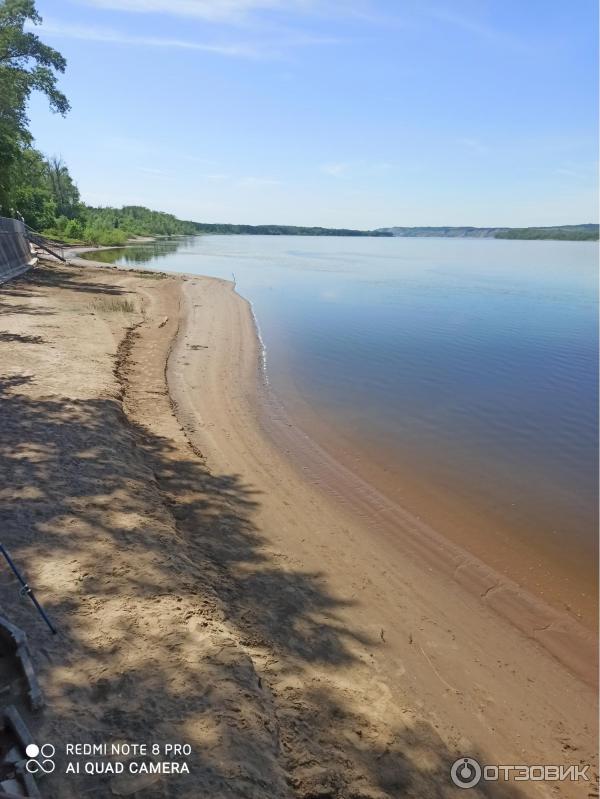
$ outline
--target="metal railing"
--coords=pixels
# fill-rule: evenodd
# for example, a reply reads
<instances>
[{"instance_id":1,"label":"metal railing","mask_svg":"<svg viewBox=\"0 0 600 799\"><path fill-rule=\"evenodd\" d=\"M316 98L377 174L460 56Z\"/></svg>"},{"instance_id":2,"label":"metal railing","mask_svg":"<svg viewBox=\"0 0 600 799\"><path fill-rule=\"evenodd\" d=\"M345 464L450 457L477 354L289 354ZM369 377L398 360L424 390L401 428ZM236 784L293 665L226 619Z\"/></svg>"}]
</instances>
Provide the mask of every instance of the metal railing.
<instances>
[{"instance_id":1,"label":"metal railing","mask_svg":"<svg viewBox=\"0 0 600 799\"><path fill-rule=\"evenodd\" d=\"M24 229L25 235L29 242L39 247L63 262L67 262L64 256L64 246L59 242L54 241L43 236L26 225L24 223Z\"/></svg>"}]
</instances>

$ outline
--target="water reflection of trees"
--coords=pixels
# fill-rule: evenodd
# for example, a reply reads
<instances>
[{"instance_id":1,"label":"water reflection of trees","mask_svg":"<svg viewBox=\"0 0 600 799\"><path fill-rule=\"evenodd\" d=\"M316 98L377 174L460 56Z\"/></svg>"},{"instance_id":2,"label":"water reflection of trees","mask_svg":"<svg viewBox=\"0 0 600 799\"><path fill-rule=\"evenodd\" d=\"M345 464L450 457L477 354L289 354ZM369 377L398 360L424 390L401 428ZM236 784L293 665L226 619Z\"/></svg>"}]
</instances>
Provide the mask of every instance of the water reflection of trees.
<instances>
[{"instance_id":1,"label":"water reflection of trees","mask_svg":"<svg viewBox=\"0 0 600 799\"><path fill-rule=\"evenodd\" d=\"M104 250L88 252L83 257L94 261L111 264L118 262L125 265L134 264L142 264L171 255L183 248L191 246L194 237L180 237L171 239L166 239Z\"/></svg>"}]
</instances>

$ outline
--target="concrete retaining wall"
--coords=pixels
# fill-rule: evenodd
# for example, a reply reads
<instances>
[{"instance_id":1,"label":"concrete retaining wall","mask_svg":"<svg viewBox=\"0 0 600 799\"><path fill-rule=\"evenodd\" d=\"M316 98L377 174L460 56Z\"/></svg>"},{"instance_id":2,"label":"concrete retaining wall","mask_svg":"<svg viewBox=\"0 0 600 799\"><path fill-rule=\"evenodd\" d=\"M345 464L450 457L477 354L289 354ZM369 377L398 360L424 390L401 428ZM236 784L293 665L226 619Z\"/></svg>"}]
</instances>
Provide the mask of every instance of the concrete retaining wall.
<instances>
[{"instance_id":1,"label":"concrete retaining wall","mask_svg":"<svg viewBox=\"0 0 600 799\"><path fill-rule=\"evenodd\" d=\"M24 272L36 263L37 259L32 254L26 235L25 225L20 220L0 217L0 284Z\"/></svg>"}]
</instances>

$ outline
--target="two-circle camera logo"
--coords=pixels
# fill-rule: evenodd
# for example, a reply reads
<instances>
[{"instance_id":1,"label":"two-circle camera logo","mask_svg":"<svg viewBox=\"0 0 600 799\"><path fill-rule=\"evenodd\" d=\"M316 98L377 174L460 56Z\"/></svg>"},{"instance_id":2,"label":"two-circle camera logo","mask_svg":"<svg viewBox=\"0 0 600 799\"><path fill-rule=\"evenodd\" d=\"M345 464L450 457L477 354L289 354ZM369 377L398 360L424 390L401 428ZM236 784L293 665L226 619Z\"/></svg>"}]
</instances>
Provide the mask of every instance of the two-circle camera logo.
<instances>
[{"instance_id":1,"label":"two-circle camera logo","mask_svg":"<svg viewBox=\"0 0 600 799\"><path fill-rule=\"evenodd\" d=\"M56 765L53 759L56 749L51 743L44 743L41 747L34 743L29 743L25 751L28 758L26 765L26 770L32 774L42 773L49 774L55 770Z\"/></svg>"},{"instance_id":2,"label":"two-circle camera logo","mask_svg":"<svg viewBox=\"0 0 600 799\"><path fill-rule=\"evenodd\" d=\"M464 789L475 787L480 781L482 776L482 768L478 761L469 757L461 757L454 762L451 768L451 778L455 785Z\"/></svg>"}]
</instances>

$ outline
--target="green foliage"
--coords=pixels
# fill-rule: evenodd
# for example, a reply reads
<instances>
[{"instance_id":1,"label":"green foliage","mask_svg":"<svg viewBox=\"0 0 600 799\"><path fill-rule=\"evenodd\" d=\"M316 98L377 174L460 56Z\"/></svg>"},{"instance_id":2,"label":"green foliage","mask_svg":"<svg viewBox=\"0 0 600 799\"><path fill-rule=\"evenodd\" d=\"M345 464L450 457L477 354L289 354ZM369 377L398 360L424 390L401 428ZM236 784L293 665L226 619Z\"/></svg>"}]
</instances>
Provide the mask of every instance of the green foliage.
<instances>
[{"instance_id":1,"label":"green foliage","mask_svg":"<svg viewBox=\"0 0 600 799\"><path fill-rule=\"evenodd\" d=\"M52 222L54 218L56 207L50 194L45 188L25 185L24 185L15 190L14 199L15 204L24 218L30 226L37 230L42 229Z\"/></svg>"},{"instance_id":2,"label":"green foliage","mask_svg":"<svg viewBox=\"0 0 600 799\"><path fill-rule=\"evenodd\" d=\"M196 230L195 223L182 221L170 214L151 210L142 206L126 206L120 209L109 207L100 208L84 207L82 214L87 226L105 229L118 229L124 231L131 236L153 236L194 234Z\"/></svg>"},{"instance_id":3,"label":"green foliage","mask_svg":"<svg viewBox=\"0 0 600 799\"><path fill-rule=\"evenodd\" d=\"M388 237L394 235L387 230L367 231L348 229L278 225L244 225L197 223L185 223L193 225L195 233L260 235L289 235L312 236L367 236Z\"/></svg>"},{"instance_id":4,"label":"green foliage","mask_svg":"<svg viewBox=\"0 0 600 799\"><path fill-rule=\"evenodd\" d=\"M56 87L56 72L64 72L66 65L64 57L57 51L42 42L36 34L24 31L25 23L30 22L36 25L41 23L41 18L37 12L33 0L3 0L0 10L0 79L16 85L22 96L20 107L14 109L16 113L24 113L24 107L32 90L38 90L47 95L51 108L64 115L69 109L69 104L65 96Z\"/></svg>"},{"instance_id":5,"label":"green foliage","mask_svg":"<svg viewBox=\"0 0 600 799\"><path fill-rule=\"evenodd\" d=\"M353 230L271 225L262 225L258 226L198 223L190 221L183 221L170 214L151 210L142 206L124 206L123 208L78 206L78 216L76 220L81 226L68 225L66 215L59 219L46 233L66 241L77 239L94 245L117 246L136 236L160 237L182 235L196 235L202 233L266 235L283 235L366 236L370 235L389 236L391 233Z\"/></svg>"},{"instance_id":6,"label":"green foliage","mask_svg":"<svg viewBox=\"0 0 600 799\"><path fill-rule=\"evenodd\" d=\"M111 208L94 208L76 203L72 207L77 216L70 219L64 213L45 227L43 232L50 237L67 242L79 242L93 245L118 246L125 244L130 238L137 236L157 236L191 234L195 232L193 223L182 222L172 215L153 211L140 206L127 206L121 209ZM57 198L57 207L59 207L60 198Z\"/></svg>"},{"instance_id":7,"label":"green foliage","mask_svg":"<svg viewBox=\"0 0 600 799\"><path fill-rule=\"evenodd\" d=\"M85 227L83 235L83 240L94 245L109 246L119 246L126 243L128 236L125 231L118 229L101 229L103 228Z\"/></svg>"},{"instance_id":8,"label":"green foliage","mask_svg":"<svg viewBox=\"0 0 600 799\"><path fill-rule=\"evenodd\" d=\"M240 225L201 223L180 220L170 214L150 210L142 206L126 206L120 209L110 207L100 208L86 207L81 211L87 227L98 227L102 229L120 229L131 235L148 236L193 235L203 233L229 234L272 235L289 235L364 236L371 235L390 236L388 232L377 232L342 229L332 229L317 227L304 227L277 225Z\"/></svg>"},{"instance_id":9,"label":"green foliage","mask_svg":"<svg viewBox=\"0 0 600 799\"><path fill-rule=\"evenodd\" d=\"M23 216L28 224L35 229L39 230L52 223L56 215L56 203L50 186L47 179L46 162L38 151L32 148L25 148L13 165L13 174L14 186L12 192L12 201L16 210Z\"/></svg>"},{"instance_id":10,"label":"green foliage","mask_svg":"<svg viewBox=\"0 0 600 799\"><path fill-rule=\"evenodd\" d=\"M30 227L40 230L53 226L64 230L68 220L75 221L81 215L81 205L79 199L79 193L65 165L58 159L46 160L42 154L30 146L26 146L19 152L19 156L11 163L11 192L10 196L12 215L20 215ZM72 225L70 234L74 237L81 232L82 226Z\"/></svg>"},{"instance_id":11,"label":"green foliage","mask_svg":"<svg viewBox=\"0 0 600 799\"><path fill-rule=\"evenodd\" d=\"M595 240L599 240L599 226L596 224L585 224L583 225L576 225L538 228L534 227L524 228L514 228L501 231L495 234L495 238L506 239L537 240L543 239L554 240L565 240L574 241Z\"/></svg>"},{"instance_id":12,"label":"green foliage","mask_svg":"<svg viewBox=\"0 0 600 799\"><path fill-rule=\"evenodd\" d=\"M35 33L23 30L26 23L40 24L41 19L35 8L33 0L1 0L0 9L0 214L11 215L16 209L16 192L21 180L18 164L32 140L28 127L27 104L32 91L39 91L46 95L52 110L65 115L70 106L65 96L57 87L57 74L64 71L67 62L60 53L42 42ZM21 193L20 200L28 208L32 208L36 219L42 218L44 202L39 196L32 197L30 192Z\"/></svg>"},{"instance_id":13,"label":"green foliage","mask_svg":"<svg viewBox=\"0 0 600 799\"><path fill-rule=\"evenodd\" d=\"M54 220L42 230L45 236L69 243L81 243L106 246L118 246L126 243L129 234L119 228L103 227L93 220L87 222L84 216L74 219L69 219L63 215ZM82 206L79 212L84 212L86 207Z\"/></svg>"},{"instance_id":14,"label":"green foliage","mask_svg":"<svg viewBox=\"0 0 600 799\"><path fill-rule=\"evenodd\" d=\"M80 211L80 199L79 192L64 162L59 157L53 156L46 164L46 176L56 203L57 210L57 214L72 219L79 215Z\"/></svg>"},{"instance_id":15,"label":"green foliage","mask_svg":"<svg viewBox=\"0 0 600 799\"><path fill-rule=\"evenodd\" d=\"M382 229L398 237L409 237L478 238L524 239L536 240L541 239L566 240L598 240L598 224L583 224L548 227L510 228L446 227L394 227Z\"/></svg>"},{"instance_id":16,"label":"green foliage","mask_svg":"<svg viewBox=\"0 0 600 799\"><path fill-rule=\"evenodd\" d=\"M82 221L78 219L71 219L66 222L65 228L65 234L68 238L77 240L82 238L84 234L84 227Z\"/></svg>"}]
</instances>

